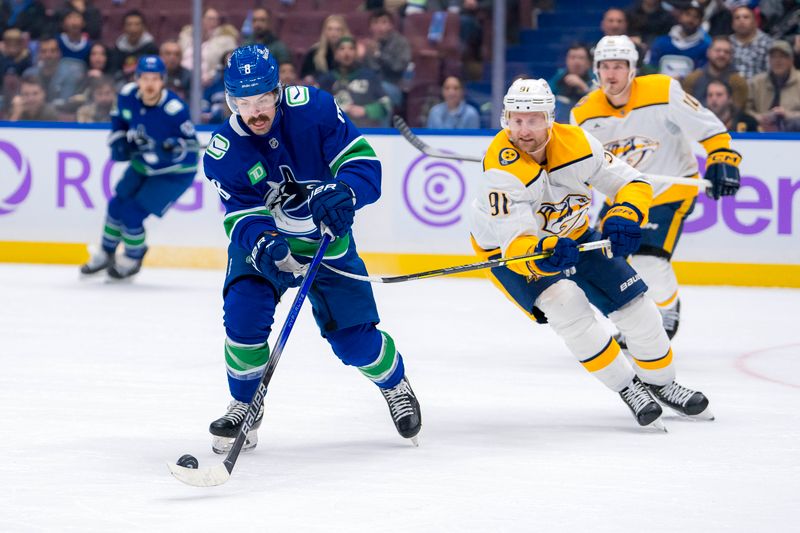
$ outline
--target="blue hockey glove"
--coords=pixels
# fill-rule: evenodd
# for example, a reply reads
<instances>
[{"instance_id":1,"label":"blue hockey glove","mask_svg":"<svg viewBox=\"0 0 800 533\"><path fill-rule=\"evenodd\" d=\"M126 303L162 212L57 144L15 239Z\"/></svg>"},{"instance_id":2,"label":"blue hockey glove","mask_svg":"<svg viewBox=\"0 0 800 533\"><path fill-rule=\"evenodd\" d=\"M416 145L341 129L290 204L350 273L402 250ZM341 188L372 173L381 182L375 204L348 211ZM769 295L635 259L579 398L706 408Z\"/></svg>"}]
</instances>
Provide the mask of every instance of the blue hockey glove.
<instances>
[{"instance_id":1,"label":"blue hockey glove","mask_svg":"<svg viewBox=\"0 0 800 533\"><path fill-rule=\"evenodd\" d=\"M252 250L250 258L252 265L278 288L283 287L297 287L302 283L304 274L307 267L298 263L292 256L287 241L276 233L268 232L261 235L261 236Z\"/></svg>"},{"instance_id":2,"label":"blue hockey glove","mask_svg":"<svg viewBox=\"0 0 800 533\"><path fill-rule=\"evenodd\" d=\"M135 147L131 145L124 135L115 140L110 144L111 156L111 160L121 162L130 160L133 151L135 151Z\"/></svg>"},{"instance_id":3,"label":"blue hockey glove","mask_svg":"<svg viewBox=\"0 0 800 533\"><path fill-rule=\"evenodd\" d=\"M335 237L343 237L348 233L354 221L355 207L355 199L349 186L340 181L332 181L316 187L311 191L308 202L314 223L319 227L323 225L330 229Z\"/></svg>"},{"instance_id":4,"label":"blue hockey glove","mask_svg":"<svg viewBox=\"0 0 800 533\"><path fill-rule=\"evenodd\" d=\"M602 238L611 240L611 249L614 256L626 257L638 250L643 235L640 226L643 216L638 209L627 203L613 204L602 221Z\"/></svg>"},{"instance_id":5,"label":"blue hockey glove","mask_svg":"<svg viewBox=\"0 0 800 533\"><path fill-rule=\"evenodd\" d=\"M168 159L170 160L177 159L184 155L186 150L186 143L184 139L176 137L171 137L164 140L157 148L156 152L159 159Z\"/></svg>"},{"instance_id":6,"label":"blue hockey glove","mask_svg":"<svg viewBox=\"0 0 800 533\"><path fill-rule=\"evenodd\" d=\"M569 238L561 238L554 236L549 236L540 240L534 249L534 253L540 253L548 251L552 251L552 255L544 259L534 260L535 270L531 269L534 273L552 274L568 270L576 266L579 258L579 251L576 242Z\"/></svg>"},{"instance_id":7,"label":"blue hockey glove","mask_svg":"<svg viewBox=\"0 0 800 533\"><path fill-rule=\"evenodd\" d=\"M741 160L741 155L732 150L724 149L718 149L708 154L706 165L705 179L711 181L712 187L706 189L706 194L713 199L717 200L723 196L734 196L740 187L740 175L738 167Z\"/></svg>"}]
</instances>

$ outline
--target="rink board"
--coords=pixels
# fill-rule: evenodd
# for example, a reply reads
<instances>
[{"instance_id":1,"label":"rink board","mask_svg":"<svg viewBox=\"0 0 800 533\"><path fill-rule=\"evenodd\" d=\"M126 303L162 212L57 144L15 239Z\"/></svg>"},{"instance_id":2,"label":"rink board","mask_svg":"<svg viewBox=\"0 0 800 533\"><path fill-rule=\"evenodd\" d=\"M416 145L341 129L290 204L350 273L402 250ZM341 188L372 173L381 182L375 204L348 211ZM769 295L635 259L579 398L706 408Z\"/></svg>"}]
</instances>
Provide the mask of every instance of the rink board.
<instances>
[{"instance_id":1,"label":"rink board","mask_svg":"<svg viewBox=\"0 0 800 533\"><path fill-rule=\"evenodd\" d=\"M0 262L79 264L87 258L86 244L98 243L106 204L126 164L111 162L105 142L108 132L104 125L72 126L41 124L23 127L6 123L0 125ZM800 176L791 154L800 149L800 136L743 134L736 136L734 147L743 154L741 190L736 197L714 202L701 195L675 255L677 273L683 283L800 287ZM383 195L379 203L360 210L355 229L359 249L373 271L392 275L475 261L469 245L468 213L481 167L477 163L438 160L423 156L392 130L372 130L365 133L381 159L384 172ZM226 238L222 228L223 211L216 190L199 172L194 184L161 220L148 220L146 227L151 250L145 263L155 266L223 268ZM491 139L492 131L456 136L433 131L421 138L435 147L461 153L482 154ZM204 142L211 136L208 128L200 134ZM697 152L702 164L702 149L697 145Z\"/></svg>"}]
</instances>

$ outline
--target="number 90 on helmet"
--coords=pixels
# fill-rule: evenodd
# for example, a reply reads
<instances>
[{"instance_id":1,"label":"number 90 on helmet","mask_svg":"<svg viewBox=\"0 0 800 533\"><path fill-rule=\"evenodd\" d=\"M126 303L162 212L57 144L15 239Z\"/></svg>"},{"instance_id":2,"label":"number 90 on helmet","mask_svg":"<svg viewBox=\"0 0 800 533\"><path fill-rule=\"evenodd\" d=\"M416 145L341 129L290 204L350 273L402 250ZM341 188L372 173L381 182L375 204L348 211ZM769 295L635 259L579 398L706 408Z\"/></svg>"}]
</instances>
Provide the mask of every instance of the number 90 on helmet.
<instances>
[{"instance_id":1,"label":"number 90 on helmet","mask_svg":"<svg viewBox=\"0 0 800 533\"><path fill-rule=\"evenodd\" d=\"M546 80L541 79L519 79L513 82L503 99L503 112L501 118L501 127L507 128L511 112L541 112L545 113L548 129L553 126L555 115L555 98Z\"/></svg>"},{"instance_id":2,"label":"number 90 on helmet","mask_svg":"<svg viewBox=\"0 0 800 533\"><path fill-rule=\"evenodd\" d=\"M275 105L279 105L282 95L282 89L279 76L279 64L266 46L259 44L238 47L231 55L224 72L224 82L227 104L233 113L240 114L236 99L268 93L275 93Z\"/></svg>"}]
</instances>

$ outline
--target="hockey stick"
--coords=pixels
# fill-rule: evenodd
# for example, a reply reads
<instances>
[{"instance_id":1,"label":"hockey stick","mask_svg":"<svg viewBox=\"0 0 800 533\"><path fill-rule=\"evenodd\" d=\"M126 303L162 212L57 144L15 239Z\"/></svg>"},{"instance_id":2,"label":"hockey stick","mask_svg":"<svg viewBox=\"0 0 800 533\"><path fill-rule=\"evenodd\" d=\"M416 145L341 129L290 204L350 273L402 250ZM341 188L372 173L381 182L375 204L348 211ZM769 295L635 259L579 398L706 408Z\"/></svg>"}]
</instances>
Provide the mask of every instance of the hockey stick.
<instances>
[{"instance_id":1,"label":"hockey stick","mask_svg":"<svg viewBox=\"0 0 800 533\"><path fill-rule=\"evenodd\" d=\"M482 162L482 157L461 154L457 154L445 152L432 147L423 141L415 134L411 130L407 123L399 116L396 115L393 118L393 123L395 127L407 141L425 155L436 158L456 160L472 162ZM651 182L658 183L664 183L674 185L688 185L695 186L702 190L712 186L710 181L703 179L657 175L643 173Z\"/></svg>"},{"instance_id":2,"label":"hockey stick","mask_svg":"<svg viewBox=\"0 0 800 533\"><path fill-rule=\"evenodd\" d=\"M168 463L169 469L173 476L185 484L201 487L205 487L221 485L229 479L248 434L264 401L270 381L300 310L312 284L322 259L331 240L330 234L324 233L318 250L310 263L302 284L296 295L263 375L256 391L231 449L223 462L214 467L194 469Z\"/></svg>"},{"instance_id":3,"label":"hockey stick","mask_svg":"<svg viewBox=\"0 0 800 533\"><path fill-rule=\"evenodd\" d=\"M549 251L539 253L508 258L503 258L427 271L405 275L383 277L379 276L366 276L343 271L324 263L325 267L338 274L348 278L371 283L398 283L427 278L439 277L477 270L502 266L509 264L547 258L553 254ZM592 250L601 249L610 256L610 241L606 239L597 241L585 243L578 246L579 251L583 252Z\"/></svg>"}]
</instances>

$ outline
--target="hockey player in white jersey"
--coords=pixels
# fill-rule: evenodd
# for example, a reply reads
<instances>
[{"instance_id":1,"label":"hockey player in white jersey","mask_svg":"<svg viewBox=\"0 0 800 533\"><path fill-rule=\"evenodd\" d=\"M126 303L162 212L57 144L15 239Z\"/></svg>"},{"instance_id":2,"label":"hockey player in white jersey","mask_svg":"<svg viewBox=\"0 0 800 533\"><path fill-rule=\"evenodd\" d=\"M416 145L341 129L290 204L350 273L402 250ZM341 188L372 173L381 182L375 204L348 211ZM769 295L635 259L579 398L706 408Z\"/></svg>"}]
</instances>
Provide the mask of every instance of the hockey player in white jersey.
<instances>
[{"instance_id":1,"label":"hockey player in white jersey","mask_svg":"<svg viewBox=\"0 0 800 533\"><path fill-rule=\"evenodd\" d=\"M471 213L472 245L482 258L512 257L551 250L551 257L490 269L490 280L529 317L541 323L549 323L584 367L609 388L619 393L640 425L662 427L660 402L686 416L709 419L708 400L702 393L676 383L672 349L654 301L646 294L647 286L624 258L637 247L652 199L652 188L641 173L606 151L597 139L577 127L554 122L555 99L545 80L515 80L504 99L503 128L494 138L483 160L484 173ZM588 215L593 187L615 202L604 217L603 234L589 226ZM598 322L590 303L607 316L628 339L628 347L633 358L631 365L610 333ZM613 259L598 250L578 253L578 245L602 238L612 241Z\"/></svg>"},{"instance_id":2,"label":"hockey player in white jersey","mask_svg":"<svg viewBox=\"0 0 800 533\"><path fill-rule=\"evenodd\" d=\"M601 39L595 48L594 70L601 87L591 92L579 102L571 112L571 123L579 126L602 142L605 149L645 174L698 178L698 166L689 141L698 141L707 153L705 176L713 185L706 192L713 199L735 194L739 187L739 163L742 157L730 147L731 139L724 125L713 113L684 91L676 80L661 74L636 77L638 53L634 44L627 36L608 36ZM662 315L664 327L671 339L677 331L680 315L677 280L671 264L671 259L682 232L684 221L693 210L699 187L654 183L653 203L649 211L640 246L629 259L649 287L649 293L656 302ZM601 219L611 207L610 199L600 214Z\"/></svg>"}]
</instances>

